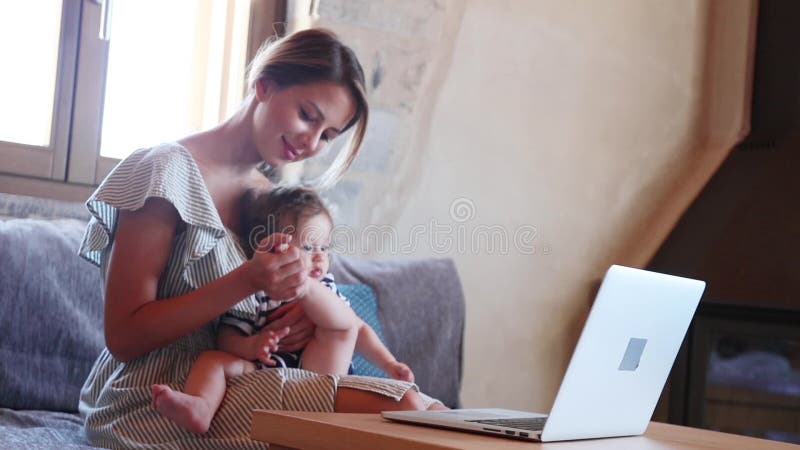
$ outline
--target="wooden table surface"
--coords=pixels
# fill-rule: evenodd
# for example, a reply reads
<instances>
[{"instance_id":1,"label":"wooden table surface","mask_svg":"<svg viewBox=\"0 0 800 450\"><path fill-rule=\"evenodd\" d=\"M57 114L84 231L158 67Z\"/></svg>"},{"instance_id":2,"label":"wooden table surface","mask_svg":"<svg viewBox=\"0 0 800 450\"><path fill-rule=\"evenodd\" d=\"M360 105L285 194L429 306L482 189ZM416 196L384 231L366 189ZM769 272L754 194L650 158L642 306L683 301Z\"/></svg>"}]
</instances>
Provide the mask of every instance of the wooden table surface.
<instances>
[{"instance_id":1,"label":"wooden table surface","mask_svg":"<svg viewBox=\"0 0 800 450\"><path fill-rule=\"evenodd\" d=\"M559 450L592 449L625 450L660 450L669 449L702 450L800 450L800 446L772 441L667 424L652 422L643 436L548 443L535 443L473 433L460 432L393 422L384 419L378 414L317 413L259 410L254 412L251 435L254 439L272 443L272 449L329 450L447 450L460 449L525 450L540 449Z\"/></svg>"}]
</instances>

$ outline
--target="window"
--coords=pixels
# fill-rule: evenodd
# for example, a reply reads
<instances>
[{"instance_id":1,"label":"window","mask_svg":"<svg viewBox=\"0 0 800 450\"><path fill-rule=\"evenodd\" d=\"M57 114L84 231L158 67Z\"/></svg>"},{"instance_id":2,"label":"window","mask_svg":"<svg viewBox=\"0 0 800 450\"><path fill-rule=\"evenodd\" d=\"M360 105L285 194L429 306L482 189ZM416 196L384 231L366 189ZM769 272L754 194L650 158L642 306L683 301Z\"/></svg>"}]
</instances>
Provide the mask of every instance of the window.
<instances>
[{"instance_id":1,"label":"window","mask_svg":"<svg viewBox=\"0 0 800 450\"><path fill-rule=\"evenodd\" d=\"M95 33L81 34L81 51L98 64L79 66L76 87L75 117L87 119L75 127L70 156L69 181L90 184L98 183L119 161L135 149L152 145L210 127L225 118L242 100L247 55L250 0L187 0L166 2L159 0L114 0L110 20L110 41L100 41ZM84 15L83 28L99 30L99 14ZM99 13L99 6L91 4L94 10Z\"/></svg>"},{"instance_id":2,"label":"window","mask_svg":"<svg viewBox=\"0 0 800 450\"><path fill-rule=\"evenodd\" d=\"M73 80L76 65L77 31L80 14L79 1L41 0L33 2L0 2L0 55L4 68L0 73L0 98L4 99L0 107L0 171L45 178L63 178L66 164Z\"/></svg>"},{"instance_id":3,"label":"window","mask_svg":"<svg viewBox=\"0 0 800 450\"><path fill-rule=\"evenodd\" d=\"M126 157L133 147L142 147L216 125L238 106L242 99L248 24L249 1L209 1L199 2L151 0L121 1L114 2L112 21L113 38L110 42L100 145L100 153L102 157L119 158ZM147 24L147 33L142 32L142 24Z\"/></svg>"},{"instance_id":4,"label":"window","mask_svg":"<svg viewBox=\"0 0 800 450\"><path fill-rule=\"evenodd\" d=\"M99 38L102 8L101 0L37 0L21 2L0 2L0 52L5 66L16 68L0 73L0 94L4 100L0 108L0 172L88 185L96 184L123 158L135 150L211 127L236 110L243 98L246 63L265 37L272 33L276 17L286 6L279 0L113 0L109 9L109 41Z\"/></svg>"},{"instance_id":5,"label":"window","mask_svg":"<svg viewBox=\"0 0 800 450\"><path fill-rule=\"evenodd\" d=\"M29 43L27 47L7 45L3 47L2 59L12 66L27 66L27 70L13 71L3 71L4 79L0 86L0 96L4 101L0 108L0 123L9 124L14 123L19 126L7 126L0 130L0 138L5 141L37 146L48 146L51 138L51 119L53 110L61 26L61 4L51 1L50 7L40 12L37 3L22 3L14 6L15 11L10 11L15 3L7 2L0 5L0 40L8 43L20 38ZM42 31L34 33L26 24L40 22ZM30 55L39 55L31 59Z\"/></svg>"}]
</instances>

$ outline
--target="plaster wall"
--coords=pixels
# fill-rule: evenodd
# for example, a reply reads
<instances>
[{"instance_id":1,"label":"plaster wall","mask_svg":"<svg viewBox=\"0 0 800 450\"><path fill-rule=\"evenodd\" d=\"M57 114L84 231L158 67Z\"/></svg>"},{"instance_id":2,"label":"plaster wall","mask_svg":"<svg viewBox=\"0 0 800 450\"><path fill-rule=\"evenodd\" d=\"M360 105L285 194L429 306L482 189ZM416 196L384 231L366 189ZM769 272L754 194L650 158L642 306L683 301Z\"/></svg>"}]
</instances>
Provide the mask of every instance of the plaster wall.
<instances>
[{"instance_id":1,"label":"plaster wall","mask_svg":"<svg viewBox=\"0 0 800 450\"><path fill-rule=\"evenodd\" d=\"M610 263L644 267L678 219L747 128L755 6L753 0L664 2L657 0L561 1L343 1L321 1L316 24L332 28L357 50L372 81L373 121L364 154L332 197L341 199L339 220L359 230L372 223L390 228L394 237L373 240L359 248L367 256L449 256L456 260L463 282L467 305L463 399L466 406L492 405L545 410L550 407L600 278Z\"/></svg>"}]
</instances>

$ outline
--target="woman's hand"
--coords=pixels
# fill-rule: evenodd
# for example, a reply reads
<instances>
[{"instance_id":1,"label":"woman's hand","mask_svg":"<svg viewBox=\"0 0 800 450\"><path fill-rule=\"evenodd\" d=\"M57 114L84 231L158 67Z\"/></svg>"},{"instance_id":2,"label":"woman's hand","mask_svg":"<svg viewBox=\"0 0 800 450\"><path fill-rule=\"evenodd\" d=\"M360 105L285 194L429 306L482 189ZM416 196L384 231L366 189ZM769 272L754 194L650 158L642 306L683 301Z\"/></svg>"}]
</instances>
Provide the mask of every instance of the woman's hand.
<instances>
[{"instance_id":1,"label":"woman's hand","mask_svg":"<svg viewBox=\"0 0 800 450\"><path fill-rule=\"evenodd\" d=\"M254 291L261 290L265 291L271 298L284 300L293 298L304 294L307 288L308 270L296 247L289 245L292 239L290 235L279 233L274 233L261 241L252 258L245 263L248 270L248 275Z\"/></svg>"},{"instance_id":2,"label":"woman's hand","mask_svg":"<svg viewBox=\"0 0 800 450\"><path fill-rule=\"evenodd\" d=\"M316 327L308 318L305 314L301 302L295 301L281 306L275 310L267 317L270 322L264 329L276 331L286 327L290 328L289 334L282 338L279 343L279 351L288 352L294 352L303 349L314 335Z\"/></svg>"}]
</instances>

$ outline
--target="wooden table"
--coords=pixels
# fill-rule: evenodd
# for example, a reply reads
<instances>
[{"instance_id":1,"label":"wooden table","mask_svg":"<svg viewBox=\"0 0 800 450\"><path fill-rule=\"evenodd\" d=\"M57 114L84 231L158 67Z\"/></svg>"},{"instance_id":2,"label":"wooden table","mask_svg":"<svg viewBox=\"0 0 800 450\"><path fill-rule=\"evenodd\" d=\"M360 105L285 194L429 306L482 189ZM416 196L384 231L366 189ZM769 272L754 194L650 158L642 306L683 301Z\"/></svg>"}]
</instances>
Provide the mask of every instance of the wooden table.
<instances>
[{"instance_id":1,"label":"wooden table","mask_svg":"<svg viewBox=\"0 0 800 450\"><path fill-rule=\"evenodd\" d=\"M727 450L799 450L800 446L772 441L660 423L652 422L643 436L548 443L534 443L472 433L467 433L391 422L375 414L316 413L259 410L254 412L251 435L254 439L271 443L273 449L328 450L451 450L456 449L527 450L538 449L561 450L589 449L630 450L655 450L676 449L697 450L704 449Z\"/></svg>"}]
</instances>

